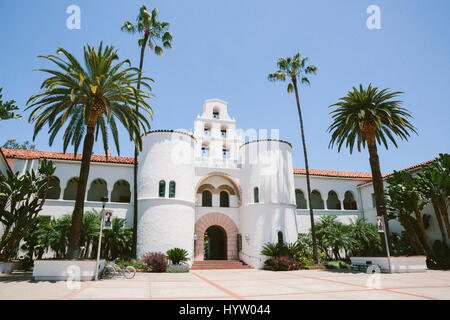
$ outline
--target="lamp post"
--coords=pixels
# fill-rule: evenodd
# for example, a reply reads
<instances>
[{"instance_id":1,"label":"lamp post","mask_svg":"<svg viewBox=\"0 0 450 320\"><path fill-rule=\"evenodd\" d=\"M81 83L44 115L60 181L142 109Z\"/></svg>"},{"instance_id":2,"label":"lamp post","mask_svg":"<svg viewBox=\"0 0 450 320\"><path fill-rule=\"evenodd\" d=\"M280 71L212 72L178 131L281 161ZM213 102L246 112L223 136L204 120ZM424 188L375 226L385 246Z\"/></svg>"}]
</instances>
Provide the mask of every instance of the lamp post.
<instances>
[{"instance_id":1,"label":"lamp post","mask_svg":"<svg viewBox=\"0 0 450 320\"><path fill-rule=\"evenodd\" d=\"M99 235L98 246L96 263L95 272L95 281L99 280L98 279L98 275L99 263L101 248L101 241L103 228L104 220L104 214L106 202L108 202L108 197L102 197L101 200L103 204L102 203L101 219L100 230Z\"/></svg>"}]
</instances>

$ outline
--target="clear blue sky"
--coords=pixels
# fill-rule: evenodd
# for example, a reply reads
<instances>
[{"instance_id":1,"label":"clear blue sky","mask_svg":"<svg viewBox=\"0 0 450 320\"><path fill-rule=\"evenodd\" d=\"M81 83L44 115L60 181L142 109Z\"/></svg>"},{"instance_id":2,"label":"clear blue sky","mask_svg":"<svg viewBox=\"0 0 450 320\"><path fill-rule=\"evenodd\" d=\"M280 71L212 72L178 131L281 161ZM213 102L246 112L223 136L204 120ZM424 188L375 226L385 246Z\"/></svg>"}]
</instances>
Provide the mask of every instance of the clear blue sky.
<instances>
[{"instance_id":1,"label":"clear blue sky","mask_svg":"<svg viewBox=\"0 0 450 320\"><path fill-rule=\"evenodd\" d=\"M267 82L267 74L276 70L276 59L300 52L319 68L317 76L311 76L311 87L300 88L310 163L310 168L361 171L370 171L367 151L350 155L347 150L328 149L329 136L327 129L331 122L328 107L355 85L372 83L377 86L403 91L404 106L410 110L419 133L407 142L399 142L399 149L380 150L382 172L388 172L433 158L440 152L449 152L450 62L450 1L420 1L416 0L274 1L211 0L193 1L172 0L158 1L65 0L25 1L0 1L0 38L2 42L0 53L0 84L5 99L15 99L20 107L24 107L28 97L39 90L44 74L32 70L46 65L37 55L55 53L57 47L62 46L80 57L84 43L97 45L101 40L118 48L120 58L129 58L137 67L139 56L137 37L121 32L120 27L126 19L134 21L141 4L159 8L160 19L171 23L170 30L174 37L174 48L160 57L147 53L144 66L145 72L156 80L153 90L156 97L152 103L155 114L152 129L192 128L194 119L201 110L203 99L219 98L229 102L229 112L240 128L280 128L280 137L293 143L294 167L304 167L294 95L286 93L285 84ZM31 140L33 128L28 122L11 120L0 124L0 145L12 137L19 141ZM381 7L381 30L369 30L366 26L366 9L371 3ZM71 3L81 7L81 30L66 29L67 8ZM50 148L47 133L43 130L34 142L39 150L62 151L61 138ZM134 152L126 134L121 132L121 156L131 156ZM100 140L93 149L96 154L104 153Z\"/></svg>"}]
</instances>

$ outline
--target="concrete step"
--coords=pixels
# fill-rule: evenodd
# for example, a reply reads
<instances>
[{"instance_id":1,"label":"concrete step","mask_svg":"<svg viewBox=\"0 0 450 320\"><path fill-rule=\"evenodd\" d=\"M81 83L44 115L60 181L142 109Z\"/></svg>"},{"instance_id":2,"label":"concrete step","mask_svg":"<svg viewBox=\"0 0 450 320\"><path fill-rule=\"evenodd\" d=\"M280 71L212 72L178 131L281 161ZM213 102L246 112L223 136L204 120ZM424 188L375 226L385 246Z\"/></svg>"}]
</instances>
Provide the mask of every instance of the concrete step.
<instances>
[{"instance_id":1,"label":"concrete step","mask_svg":"<svg viewBox=\"0 0 450 320\"><path fill-rule=\"evenodd\" d=\"M201 270L222 269L252 269L251 267L242 263L241 261L237 260L207 260L203 261L194 261L194 263L191 268L191 270Z\"/></svg>"}]
</instances>

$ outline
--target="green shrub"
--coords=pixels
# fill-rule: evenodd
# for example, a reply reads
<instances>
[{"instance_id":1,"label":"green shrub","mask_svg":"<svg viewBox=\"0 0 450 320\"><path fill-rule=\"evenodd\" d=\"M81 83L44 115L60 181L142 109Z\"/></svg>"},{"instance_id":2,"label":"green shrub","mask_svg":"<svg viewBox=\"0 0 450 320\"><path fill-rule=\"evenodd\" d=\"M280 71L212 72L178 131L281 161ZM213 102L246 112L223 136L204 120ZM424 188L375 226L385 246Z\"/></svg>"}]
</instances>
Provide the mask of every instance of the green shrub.
<instances>
[{"instance_id":1,"label":"green shrub","mask_svg":"<svg viewBox=\"0 0 450 320\"><path fill-rule=\"evenodd\" d=\"M177 265L181 263L181 262L185 262L189 260L188 256L188 252L184 249L178 248L175 248L168 250L166 253L169 259L172 263L173 264Z\"/></svg>"},{"instance_id":2,"label":"green shrub","mask_svg":"<svg viewBox=\"0 0 450 320\"><path fill-rule=\"evenodd\" d=\"M346 262L342 261L329 261L324 265L329 269L350 269L351 267Z\"/></svg>"}]
</instances>

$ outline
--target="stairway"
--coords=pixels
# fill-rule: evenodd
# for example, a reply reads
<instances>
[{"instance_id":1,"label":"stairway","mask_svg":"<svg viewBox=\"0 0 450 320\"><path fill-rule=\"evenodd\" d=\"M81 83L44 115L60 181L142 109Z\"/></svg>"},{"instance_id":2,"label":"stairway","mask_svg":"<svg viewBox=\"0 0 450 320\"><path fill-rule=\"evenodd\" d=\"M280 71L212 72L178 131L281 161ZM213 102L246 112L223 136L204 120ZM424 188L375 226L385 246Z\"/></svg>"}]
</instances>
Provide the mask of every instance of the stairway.
<instances>
[{"instance_id":1,"label":"stairway","mask_svg":"<svg viewBox=\"0 0 450 320\"><path fill-rule=\"evenodd\" d=\"M191 270L200 270L221 269L252 269L250 266L246 265L240 261L238 260L205 260L203 261L195 261L190 269Z\"/></svg>"}]
</instances>

